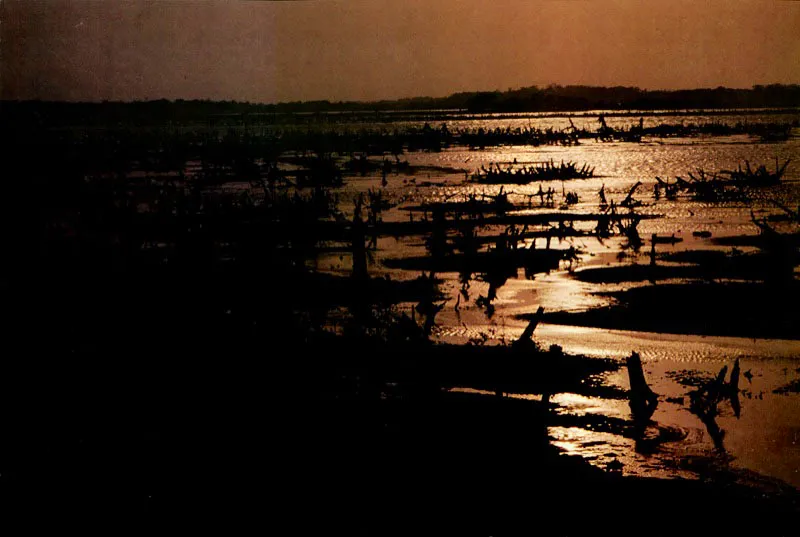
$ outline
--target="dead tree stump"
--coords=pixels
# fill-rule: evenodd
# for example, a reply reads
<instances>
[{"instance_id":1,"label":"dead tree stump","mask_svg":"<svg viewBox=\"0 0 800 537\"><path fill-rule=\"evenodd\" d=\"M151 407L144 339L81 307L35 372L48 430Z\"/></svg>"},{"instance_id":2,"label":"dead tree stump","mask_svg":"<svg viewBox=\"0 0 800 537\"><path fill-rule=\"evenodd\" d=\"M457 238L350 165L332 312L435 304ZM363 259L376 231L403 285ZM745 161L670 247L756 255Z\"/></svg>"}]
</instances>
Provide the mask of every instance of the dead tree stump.
<instances>
[{"instance_id":1,"label":"dead tree stump","mask_svg":"<svg viewBox=\"0 0 800 537\"><path fill-rule=\"evenodd\" d=\"M641 359L638 353L633 352L631 356L627 358L627 366L629 375L630 387L630 397L629 404L635 420L640 421L648 421L656 409L658 402L658 397L647 384L644 376Z\"/></svg>"}]
</instances>

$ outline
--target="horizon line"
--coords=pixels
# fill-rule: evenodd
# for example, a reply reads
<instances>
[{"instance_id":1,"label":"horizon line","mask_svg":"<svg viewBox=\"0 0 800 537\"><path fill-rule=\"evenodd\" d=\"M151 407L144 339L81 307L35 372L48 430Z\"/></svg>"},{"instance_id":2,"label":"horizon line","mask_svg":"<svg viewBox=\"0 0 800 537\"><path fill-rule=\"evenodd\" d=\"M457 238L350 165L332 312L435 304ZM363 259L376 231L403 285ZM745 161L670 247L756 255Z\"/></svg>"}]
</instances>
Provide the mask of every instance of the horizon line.
<instances>
[{"instance_id":1,"label":"horizon line","mask_svg":"<svg viewBox=\"0 0 800 537\"><path fill-rule=\"evenodd\" d=\"M83 100L34 98L30 99L8 98L0 96L0 102L7 103L52 103L75 104L126 104L149 103L165 101L173 103L178 102L203 102L244 104L262 106L273 106L324 103L331 104L363 104L398 103L403 101L424 100L439 100L467 94L508 94L525 90L538 90L580 88L605 90L614 89L633 90L644 93L674 93L698 91L730 90L737 91L753 91L757 88L781 87L786 88L800 87L800 83L787 83L776 82L765 84L754 84L749 87L733 87L723 86L668 89L648 89L635 86L618 85L610 86L579 84L556 84L524 86L502 90L498 89L490 90L466 90L453 92L442 96L421 95L415 96L366 100L351 99L347 100L325 98L302 100L258 101L212 98L161 97L127 100L91 99Z\"/></svg>"}]
</instances>

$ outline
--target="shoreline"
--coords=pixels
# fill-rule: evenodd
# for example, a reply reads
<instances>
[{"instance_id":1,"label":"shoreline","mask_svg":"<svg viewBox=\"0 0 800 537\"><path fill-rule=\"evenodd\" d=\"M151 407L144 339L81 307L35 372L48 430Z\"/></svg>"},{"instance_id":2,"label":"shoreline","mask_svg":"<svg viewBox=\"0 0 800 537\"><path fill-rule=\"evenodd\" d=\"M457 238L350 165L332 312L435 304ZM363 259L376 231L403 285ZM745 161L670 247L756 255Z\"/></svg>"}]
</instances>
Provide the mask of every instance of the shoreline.
<instances>
[{"instance_id":1,"label":"shoreline","mask_svg":"<svg viewBox=\"0 0 800 537\"><path fill-rule=\"evenodd\" d=\"M581 312L546 312L542 321L550 324L569 325L657 333L706 336L734 336L750 338L800 340L793 316L785 314L782 304L794 303L799 290L796 282L785 287L736 282L722 283L703 282L679 284L659 284L606 293L619 303L615 305L594 308ZM522 320L531 320L532 314L521 314L516 317Z\"/></svg>"}]
</instances>

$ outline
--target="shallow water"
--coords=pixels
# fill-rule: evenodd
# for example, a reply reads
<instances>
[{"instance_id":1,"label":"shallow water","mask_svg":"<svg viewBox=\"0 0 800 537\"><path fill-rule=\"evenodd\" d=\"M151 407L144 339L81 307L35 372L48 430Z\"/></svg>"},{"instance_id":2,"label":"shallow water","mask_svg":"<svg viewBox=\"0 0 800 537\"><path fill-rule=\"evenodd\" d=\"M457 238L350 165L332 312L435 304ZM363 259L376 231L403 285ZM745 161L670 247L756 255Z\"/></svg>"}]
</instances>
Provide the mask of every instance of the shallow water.
<instances>
[{"instance_id":1,"label":"shallow water","mask_svg":"<svg viewBox=\"0 0 800 537\"><path fill-rule=\"evenodd\" d=\"M607 451L623 461L623 473L650 474L653 469L660 475L670 468L683 473L692 459L702 458L717 467L753 471L788 482L800 488L800 396L796 393L778 394L773 391L800 377L800 341L674 335L549 325L542 325L537 330L537 341L544 345L559 344L567 351L595 356L627 357L634 350L641 354L646 376L652 388L659 396L659 405L652 419L651 432L659 430L681 430L685 436L665 442L656 451L645 456L609 442ZM740 360L741 371L752 375L751 379L742 376L739 381L741 414L736 418L729 403L722 403L717 423L724 434L721 447L716 445L706 426L689 409L689 392L696 388L685 384L696 378L712 378L724 365L730 370L736 358ZM582 444L597 441L591 432L558 432L558 440L574 453L591 455L598 447L583 451ZM619 415L619 401L605 403L601 399L591 411L601 415ZM627 371L623 368L606 379L609 384L628 390ZM566 408L579 410L578 406L566 402ZM625 404L625 419L631 417Z\"/></svg>"},{"instance_id":2,"label":"shallow water","mask_svg":"<svg viewBox=\"0 0 800 537\"><path fill-rule=\"evenodd\" d=\"M582 456L595 465L625 474L666 478L707 476L710 471L726 471L750 485L773 486L772 478L800 488L800 394L773 392L800 378L800 342L795 341L673 335L542 324L537 329L535 340L541 346L560 345L566 352L623 360L634 350L641 354L646 378L659 397L659 403L640 445L622 430L572 426L551 426L549 432L552 442L570 454ZM716 422L723 434L721 442L717 442L707 427L689 408L689 393L697 387L697 381L711 379L726 365L729 371L738 357L743 375L739 380L741 415L736 417L730 404L723 401ZM559 393L550 400L559 407L553 412L572 415L632 419L627 401ZM627 390L629 386L626 368L605 376L605 384ZM514 340L524 328L520 325L503 327L504 334L494 333L495 339ZM523 394L514 397L541 399Z\"/></svg>"},{"instance_id":3,"label":"shallow water","mask_svg":"<svg viewBox=\"0 0 800 537\"><path fill-rule=\"evenodd\" d=\"M800 377L800 341L690 336L541 324L533 337L540 346L559 345L567 352L622 360L635 350L642 356L646 378L659 397L659 405L642 442L637 442L619 432L578 427L553 426L549 433L554 444L610 471L662 477L688 477L724 469L743 481L768 483L771 477L800 488L800 394L773 392ZM588 214L598 211L598 190L604 185L607 198L619 202L637 180L643 182L635 197L646 204L637 211L660 218L642 221L638 230L644 239L655 233L683 239L675 245L657 245L659 255L687 250L732 250L713 241L721 237L758 234L751 220L751 208L758 217L781 214L773 200L796 208L800 202L800 129L786 142L765 143L748 136L645 139L640 143L603 143L585 140L580 146L502 147L476 151L457 147L437 153L418 152L406 155L411 166L420 167L415 175L388 175L384 196L396 206L382 215L385 221L407 221L410 213L403 208L425 202L465 199L468 194L497 194L502 187L479 185L465 180L482 165L568 160L595 167L596 178L564 182L564 190L577 192L581 201L569 211ZM458 273L438 274L447 303L436 318L435 339L455 343L503 344L515 340L526 324L513 316L544 306L547 311L579 311L608 304L610 299L594 293L648 283L643 282L602 285L579 282L562 266L562 270L527 278L521 270L498 288L491 312L475 302L488 294L489 284L474 273L465 297ZM750 202L705 203L683 198L656 201L652 194L656 175L669 180L700 168L711 171L735 169L746 160L773 170L776 158L793 160L779 186L750 190ZM741 414L735 418L730 405L722 404L716 423L724 433L720 441L689 409L687 379L711 377L727 364L729 369L738 357L742 372L753 376L739 381ZM577 247L580 255L574 269L648 261L649 243L640 252L626 251L620 256L623 239L576 238L552 243L555 248ZM381 259L425 255L424 237L382 238L369 266L372 273L406 280L420 274L390 269L381 264ZM562 393L551 400L564 412L631 419L626 401L581 398ZM567 117L526 117L448 122L449 130L504 127L568 127ZM799 114L754 116L646 117L645 126L668 123L797 121ZM358 192L380 187L380 176L353 177L342 190L345 201ZM320 258L318 268L344 274L352 269L347 254ZM512 202L523 203L538 190L539 184L505 186ZM625 367L605 380L609 384L628 389ZM608 124L615 127L639 123L635 117L609 117ZM597 128L597 117L573 118L578 128ZM562 182L548 182L543 187L553 186L560 200ZM693 231L710 231L713 238L695 238ZM797 226L775 223L781 231L797 231ZM528 212L555 212L534 204ZM797 317L795 309L785 313Z\"/></svg>"}]
</instances>

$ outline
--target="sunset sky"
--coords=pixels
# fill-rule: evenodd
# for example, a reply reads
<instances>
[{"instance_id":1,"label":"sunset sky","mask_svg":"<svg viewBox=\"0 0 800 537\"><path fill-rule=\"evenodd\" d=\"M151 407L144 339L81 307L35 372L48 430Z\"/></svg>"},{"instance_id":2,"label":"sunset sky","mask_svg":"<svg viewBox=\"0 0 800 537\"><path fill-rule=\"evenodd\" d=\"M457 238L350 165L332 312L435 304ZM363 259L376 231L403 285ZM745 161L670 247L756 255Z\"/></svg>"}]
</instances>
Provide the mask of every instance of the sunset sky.
<instances>
[{"instance_id":1,"label":"sunset sky","mask_svg":"<svg viewBox=\"0 0 800 537\"><path fill-rule=\"evenodd\" d=\"M441 96L460 91L488 90L552 84L621 85L663 89L727 86L740 87L772 83L800 83L800 2L691 2L463 0L241 1L215 2L175 1L123 1L2 0L2 95L4 99L111 100L198 98L269 102L299 100L371 100L418 96Z\"/></svg>"}]
</instances>

